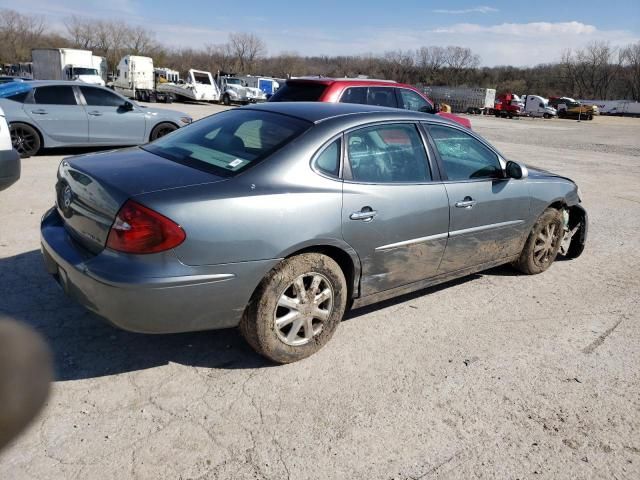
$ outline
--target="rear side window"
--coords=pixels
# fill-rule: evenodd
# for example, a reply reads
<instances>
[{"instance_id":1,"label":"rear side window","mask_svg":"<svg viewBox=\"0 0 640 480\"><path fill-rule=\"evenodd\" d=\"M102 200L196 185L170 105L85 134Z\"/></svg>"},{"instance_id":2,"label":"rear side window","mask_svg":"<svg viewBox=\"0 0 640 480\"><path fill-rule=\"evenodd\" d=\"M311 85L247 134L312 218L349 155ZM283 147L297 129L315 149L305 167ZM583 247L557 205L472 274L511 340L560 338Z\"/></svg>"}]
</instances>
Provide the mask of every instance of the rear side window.
<instances>
[{"instance_id":1,"label":"rear side window","mask_svg":"<svg viewBox=\"0 0 640 480\"><path fill-rule=\"evenodd\" d=\"M29 93L28 91L19 93L6 97L7 98L14 101L21 103L24 103Z\"/></svg>"},{"instance_id":2,"label":"rear side window","mask_svg":"<svg viewBox=\"0 0 640 480\"><path fill-rule=\"evenodd\" d=\"M77 105L77 104L73 89L71 86L43 86L35 89L34 98L36 104L59 105Z\"/></svg>"},{"instance_id":3,"label":"rear side window","mask_svg":"<svg viewBox=\"0 0 640 480\"><path fill-rule=\"evenodd\" d=\"M320 99L327 87L326 85L316 83L296 82L287 82L268 100L271 102L314 102Z\"/></svg>"},{"instance_id":4,"label":"rear side window","mask_svg":"<svg viewBox=\"0 0 640 480\"><path fill-rule=\"evenodd\" d=\"M301 120L274 113L250 110L232 110L218 114L177 131L143 147L147 151L166 158L198 168L209 170L221 175L229 176L247 168L270 155L309 128L311 124Z\"/></svg>"},{"instance_id":5,"label":"rear side window","mask_svg":"<svg viewBox=\"0 0 640 480\"><path fill-rule=\"evenodd\" d=\"M339 177L341 146L341 140L337 139L324 149L314 160L314 166L318 171L334 177Z\"/></svg>"},{"instance_id":6,"label":"rear side window","mask_svg":"<svg viewBox=\"0 0 640 480\"><path fill-rule=\"evenodd\" d=\"M369 87L368 92L367 104L372 105L396 108L398 107L394 88L388 87Z\"/></svg>"},{"instance_id":7,"label":"rear side window","mask_svg":"<svg viewBox=\"0 0 640 480\"><path fill-rule=\"evenodd\" d=\"M340 103L363 104L367 104L367 87L350 87L345 90L340 99Z\"/></svg>"},{"instance_id":8,"label":"rear side window","mask_svg":"<svg viewBox=\"0 0 640 480\"><path fill-rule=\"evenodd\" d=\"M427 157L424 145L415 125L411 124L388 124L363 128L350 133L347 138L347 150L353 181L374 183L423 182L431 180Z\"/></svg>"},{"instance_id":9,"label":"rear side window","mask_svg":"<svg viewBox=\"0 0 640 480\"><path fill-rule=\"evenodd\" d=\"M94 87L80 87L82 93L88 106L122 107L126 101L114 93Z\"/></svg>"}]
</instances>

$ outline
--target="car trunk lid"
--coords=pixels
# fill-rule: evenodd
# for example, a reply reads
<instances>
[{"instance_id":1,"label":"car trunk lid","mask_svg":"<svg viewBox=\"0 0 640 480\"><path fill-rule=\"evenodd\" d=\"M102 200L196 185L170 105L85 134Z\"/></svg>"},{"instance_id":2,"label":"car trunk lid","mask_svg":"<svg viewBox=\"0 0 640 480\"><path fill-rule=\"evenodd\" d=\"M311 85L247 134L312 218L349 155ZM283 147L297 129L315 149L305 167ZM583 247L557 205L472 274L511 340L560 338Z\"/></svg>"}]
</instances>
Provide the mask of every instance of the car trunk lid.
<instances>
[{"instance_id":1,"label":"car trunk lid","mask_svg":"<svg viewBox=\"0 0 640 480\"><path fill-rule=\"evenodd\" d=\"M74 157L62 161L59 167L56 188L56 206L65 223L65 227L73 239L93 253L98 253L104 248L113 222L119 210L126 200L147 193L179 188L200 184L219 182L225 178L168 160L138 148Z\"/></svg>"}]
</instances>

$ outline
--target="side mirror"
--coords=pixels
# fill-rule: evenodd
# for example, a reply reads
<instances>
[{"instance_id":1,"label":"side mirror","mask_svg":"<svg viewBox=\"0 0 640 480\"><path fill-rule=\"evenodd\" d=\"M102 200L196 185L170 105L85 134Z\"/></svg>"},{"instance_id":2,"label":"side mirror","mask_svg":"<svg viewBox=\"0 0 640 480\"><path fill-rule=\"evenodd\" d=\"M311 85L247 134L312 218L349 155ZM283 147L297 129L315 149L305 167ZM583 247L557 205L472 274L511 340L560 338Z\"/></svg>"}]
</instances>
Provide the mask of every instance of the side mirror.
<instances>
[{"instance_id":1,"label":"side mirror","mask_svg":"<svg viewBox=\"0 0 640 480\"><path fill-rule=\"evenodd\" d=\"M131 111L135 108L134 107L133 103L127 101L123 104L122 108L123 110L127 111Z\"/></svg>"},{"instance_id":2,"label":"side mirror","mask_svg":"<svg viewBox=\"0 0 640 480\"><path fill-rule=\"evenodd\" d=\"M523 165L513 161L508 161L506 167L506 174L508 178L518 179L524 179L528 177L528 169Z\"/></svg>"},{"instance_id":3,"label":"side mirror","mask_svg":"<svg viewBox=\"0 0 640 480\"><path fill-rule=\"evenodd\" d=\"M434 106L434 112L432 113L439 113L441 110L441 105L439 103L435 103Z\"/></svg>"}]
</instances>

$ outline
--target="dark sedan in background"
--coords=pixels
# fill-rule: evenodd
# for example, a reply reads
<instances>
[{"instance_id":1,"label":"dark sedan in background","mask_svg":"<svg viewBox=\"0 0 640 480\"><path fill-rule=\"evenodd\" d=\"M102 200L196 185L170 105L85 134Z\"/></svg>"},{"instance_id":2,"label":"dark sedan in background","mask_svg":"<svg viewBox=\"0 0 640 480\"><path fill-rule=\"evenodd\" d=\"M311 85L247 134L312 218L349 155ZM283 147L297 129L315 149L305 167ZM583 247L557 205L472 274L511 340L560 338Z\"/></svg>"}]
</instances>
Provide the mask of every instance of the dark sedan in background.
<instances>
[{"instance_id":1,"label":"dark sedan in background","mask_svg":"<svg viewBox=\"0 0 640 480\"><path fill-rule=\"evenodd\" d=\"M136 332L169 333L240 326L243 335L257 351L276 362L286 363L304 358L319 350L332 336L347 308L358 307L509 262L527 275L545 271L560 253L570 258L581 254L586 240L587 218L577 186L569 179L507 160L482 138L464 127L430 114L354 104L302 103L271 103L223 112L202 120L142 147L63 159L58 170L56 206L44 215L41 227L42 249L47 268L70 296L119 327Z\"/></svg>"},{"instance_id":2,"label":"dark sedan in background","mask_svg":"<svg viewBox=\"0 0 640 480\"><path fill-rule=\"evenodd\" d=\"M0 106L4 111L10 127L13 146L23 158L35 155L43 148L58 147L113 146L139 145L160 137L190 123L192 119L185 113L163 109L155 109L142 106L106 88L72 81L32 81L28 82L13 82L0 85Z\"/></svg>"}]
</instances>

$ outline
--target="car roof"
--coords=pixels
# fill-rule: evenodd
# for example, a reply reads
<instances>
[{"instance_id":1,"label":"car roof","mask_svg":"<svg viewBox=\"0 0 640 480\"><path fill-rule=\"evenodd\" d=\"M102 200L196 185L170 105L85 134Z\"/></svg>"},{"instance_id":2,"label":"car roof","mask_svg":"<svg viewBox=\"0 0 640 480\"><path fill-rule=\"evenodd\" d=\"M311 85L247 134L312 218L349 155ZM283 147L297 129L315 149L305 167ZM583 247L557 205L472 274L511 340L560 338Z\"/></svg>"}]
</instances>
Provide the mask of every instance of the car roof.
<instances>
[{"instance_id":1,"label":"car roof","mask_svg":"<svg viewBox=\"0 0 640 480\"><path fill-rule=\"evenodd\" d=\"M43 86L63 86L67 85L72 86L76 85L77 86L88 86L92 87L105 88L99 85L92 84L71 80L34 80L29 82L32 87Z\"/></svg>"},{"instance_id":2,"label":"car roof","mask_svg":"<svg viewBox=\"0 0 640 480\"><path fill-rule=\"evenodd\" d=\"M339 103L317 102L268 102L264 103L252 105L240 108L243 109L264 111L286 115L305 120L314 123L318 123L338 117L358 115L363 116L377 114L391 120L397 119L398 120L404 119L437 121L440 123L450 123L449 121L443 120L436 116L431 114L401 109L359 104Z\"/></svg>"},{"instance_id":3,"label":"car roof","mask_svg":"<svg viewBox=\"0 0 640 480\"><path fill-rule=\"evenodd\" d=\"M361 78L353 78L345 77L341 78L327 77L299 77L295 78L287 79L287 83L306 83L328 85L332 85L337 84L347 86L379 86L402 87L407 87L414 88L413 86L392 80Z\"/></svg>"}]
</instances>

